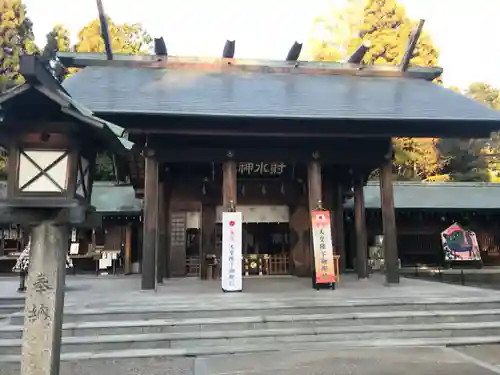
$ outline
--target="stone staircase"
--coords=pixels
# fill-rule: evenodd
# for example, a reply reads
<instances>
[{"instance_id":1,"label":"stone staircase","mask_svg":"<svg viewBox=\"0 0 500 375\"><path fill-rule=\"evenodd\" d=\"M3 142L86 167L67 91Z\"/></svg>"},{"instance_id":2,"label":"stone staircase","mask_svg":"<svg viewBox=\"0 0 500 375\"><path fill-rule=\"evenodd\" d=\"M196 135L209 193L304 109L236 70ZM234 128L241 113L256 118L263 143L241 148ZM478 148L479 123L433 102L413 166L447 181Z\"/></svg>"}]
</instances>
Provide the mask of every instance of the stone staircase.
<instances>
[{"instance_id":1,"label":"stone staircase","mask_svg":"<svg viewBox=\"0 0 500 375\"><path fill-rule=\"evenodd\" d=\"M79 307L72 305L66 307L64 318L62 360L149 357L159 356L190 357L225 354L342 347L405 346L433 346L495 343L500 342L500 298L422 298L390 300L372 298L344 301L328 297L327 292L320 296L313 293L311 297L298 297L288 300L284 296L245 299L245 294L204 297L191 295L201 299L195 302L184 296L159 299L156 305L151 298L141 303L125 302L109 303L101 307ZM0 326L0 362L19 362L24 315L18 305L3 303L0 308L5 307L8 317Z\"/></svg>"},{"instance_id":2,"label":"stone staircase","mask_svg":"<svg viewBox=\"0 0 500 375\"><path fill-rule=\"evenodd\" d=\"M21 297L1 298L0 301L0 323L8 321L10 314L22 311L24 307L24 297L20 296Z\"/></svg>"}]
</instances>

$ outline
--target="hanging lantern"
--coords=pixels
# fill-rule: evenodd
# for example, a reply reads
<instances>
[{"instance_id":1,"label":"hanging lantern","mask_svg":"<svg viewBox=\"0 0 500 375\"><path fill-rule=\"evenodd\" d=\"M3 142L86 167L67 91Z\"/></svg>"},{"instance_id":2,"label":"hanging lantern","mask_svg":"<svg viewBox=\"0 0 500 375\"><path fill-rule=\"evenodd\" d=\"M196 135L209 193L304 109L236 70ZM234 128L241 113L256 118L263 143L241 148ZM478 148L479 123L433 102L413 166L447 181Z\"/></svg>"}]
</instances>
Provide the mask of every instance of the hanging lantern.
<instances>
[{"instance_id":1,"label":"hanging lantern","mask_svg":"<svg viewBox=\"0 0 500 375\"><path fill-rule=\"evenodd\" d=\"M266 189L264 184L262 184L262 195L264 195L265 197L266 193Z\"/></svg>"},{"instance_id":2,"label":"hanging lantern","mask_svg":"<svg viewBox=\"0 0 500 375\"><path fill-rule=\"evenodd\" d=\"M281 183L281 194L284 195L285 195L285 192L284 183Z\"/></svg>"},{"instance_id":3,"label":"hanging lantern","mask_svg":"<svg viewBox=\"0 0 500 375\"><path fill-rule=\"evenodd\" d=\"M242 184L241 191L241 195L244 196L245 196L245 188L244 184Z\"/></svg>"}]
</instances>

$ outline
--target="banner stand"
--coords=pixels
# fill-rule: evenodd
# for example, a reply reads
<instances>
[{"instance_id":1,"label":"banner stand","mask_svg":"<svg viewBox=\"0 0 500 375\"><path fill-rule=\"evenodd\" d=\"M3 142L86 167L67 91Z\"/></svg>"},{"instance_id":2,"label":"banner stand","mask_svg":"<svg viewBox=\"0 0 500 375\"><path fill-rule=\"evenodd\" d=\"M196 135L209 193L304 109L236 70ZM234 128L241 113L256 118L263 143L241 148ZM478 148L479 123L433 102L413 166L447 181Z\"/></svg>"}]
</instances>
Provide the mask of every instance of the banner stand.
<instances>
[{"instance_id":1,"label":"banner stand","mask_svg":"<svg viewBox=\"0 0 500 375\"><path fill-rule=\"evenodd\" d=\"M242 212L236 212L233 206L231 212L222 212L222 256L221 260L222 264L221 271L221 288L224 293L233 292L242 292L243 288L242 275Z\"/></svg>"},{"instance_id":2,"label":"banner stand","mask_svg":"<svg viewBox=\"0 0 500 375\"><path fill-rule=\"evenodd\" d=\"M311 212L311 219L313 255L313 265L312 288L317 290L322 289L326 289L335 290L335 285L337 278L336 271L334 267L333 250L331 230L331 225L330 212L321 208L321 205L319 208Z\"/></svg>"}]
</instances>

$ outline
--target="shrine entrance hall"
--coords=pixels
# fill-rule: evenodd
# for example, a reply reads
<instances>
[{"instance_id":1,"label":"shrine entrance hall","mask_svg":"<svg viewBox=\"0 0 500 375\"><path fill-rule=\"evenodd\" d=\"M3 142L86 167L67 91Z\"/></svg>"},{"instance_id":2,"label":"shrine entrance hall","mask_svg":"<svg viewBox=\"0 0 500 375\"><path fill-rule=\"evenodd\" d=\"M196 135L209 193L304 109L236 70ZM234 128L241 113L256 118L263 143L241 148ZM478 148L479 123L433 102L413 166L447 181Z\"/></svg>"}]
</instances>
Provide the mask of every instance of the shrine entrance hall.
<instances>
[{"instance_id":1,"label":"shrine entrance hall","mask_svg":"<svg viewBox=\"0 0 500 375\"><path fill-rule=\"evenodd\" d=\"M387 283L399 283L397 233L392 180L392 137L456 137L481 138L500 128L500 114L476 102L433 83L443 73L441 68L423 68L292 61L256 61L233 59L212 59L156 56L136 57L130 61L125 57L108 62L104 55L89 56L69 53L57 55L66 67L84 68L63 84L75 100L89 108L94 114L126 129L130 140L143 152L131 155L126 167L137 196L144 199L141 263L143 289L152 289L165 278L192 275L204 278L207 272L207 258L221 256L220 216L223 211L239 210L243 217L244 274L284 273L302 277L311 277L314 265L311 247L311 212L319 207L330 211L334 252L339 258L341 272L345 269L346 260L343 204L354 196L355 255L358 278L366 278L368 274L367 237L363 188L372 172L377 170L380 182L381 220Z\"/></svg>"}]
</instances>

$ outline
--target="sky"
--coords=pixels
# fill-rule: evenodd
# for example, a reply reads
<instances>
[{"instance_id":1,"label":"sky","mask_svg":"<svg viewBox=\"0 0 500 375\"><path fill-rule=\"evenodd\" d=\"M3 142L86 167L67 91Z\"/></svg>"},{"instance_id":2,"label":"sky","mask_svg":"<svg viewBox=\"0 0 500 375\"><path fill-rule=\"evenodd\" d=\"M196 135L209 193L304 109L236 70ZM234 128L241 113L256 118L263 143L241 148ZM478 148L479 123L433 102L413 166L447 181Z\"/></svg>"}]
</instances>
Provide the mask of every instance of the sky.
<instances>
[{"instance_id":1,"label":"sky","mask_svg":"<svg viewBox=\"0 0 500 375\"><path fill-rule=\"evenodd\" d=\"M327 0L184 0L180 1L142 0L138 3L124 0L103 0L105 12L117 23L141 23L153 37L163 36L166 41L169 54L183 56L220 56L226 39L236 39L236 58L283 59L294 41L307 41L311 34L314 18L327 8ZM423 30L429 33L441 52L439 63L444 69L444 80L446 85L454 85L464 88L474 81L486 82L500 88L500 48L494 34L498 29L495 25L500 14L500 0L398 0L405 6L410 17L427 19ZM78 31L91 20L97 17L96 0L72 0L71 11L68 10L68 0L23 0L28 9L28 15L33 22L37 44L42 47L45 43L45 36L55 24L61 23L70 30L74 42ZM481 61L483 54L488 56L488 61Z\"/></svg>"}]
</instances>

